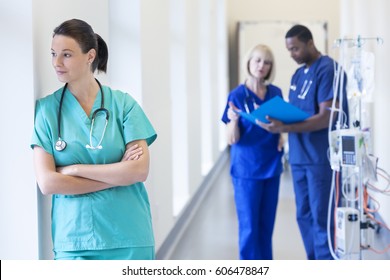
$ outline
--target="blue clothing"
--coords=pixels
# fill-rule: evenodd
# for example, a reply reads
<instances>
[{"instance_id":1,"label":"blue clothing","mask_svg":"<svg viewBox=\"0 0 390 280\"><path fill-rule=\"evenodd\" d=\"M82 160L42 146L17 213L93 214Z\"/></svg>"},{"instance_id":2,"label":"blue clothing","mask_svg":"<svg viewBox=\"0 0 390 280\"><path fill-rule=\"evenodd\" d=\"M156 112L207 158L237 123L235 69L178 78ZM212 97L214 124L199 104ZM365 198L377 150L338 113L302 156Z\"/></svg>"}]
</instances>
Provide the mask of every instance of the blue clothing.
<instances>
[{"instance_id":1,"label":"blue clothing","mask_svg":"<svg viewBox=\"0 0 390 280\"><path fill-rule=\"evenodd\" d=\"M231 166L230 171L234 189L235 202L239 226L239 235L240 259L272 259L272 236L275 220L279 189L280 175L282 171L282 166L281 159L283 152L277 150L280 134L272 134L258 126L243 118L239 118L238 122L240 133L240 138L238 142L231 146ZM228 123L227 111L229 107L228 102L232 101L237 108L244 111L246 106L253 112L255 104L260 105L276 96L282 97L281 89L273 85L268 85L266 95L264 100L259 99L256 94L247 88L243 84L232 90L228 97L228 101L222 119L223 123Z\"/></svg>"},{"instance_id":2,"label":"blue clothing","mask_svg":"<svg viewBox=\"0 0 390 280\"><path fill-rule=\"evenodd\" d=\"M277 206L279 191L280 176L276 176L271 178L260 180L245 179L233 178L234 194L239 230L239 255L241 260L273 260L272 243L272 238L276 215Z\"/></svg>"},{"instance_id":3,"label":"blue clothing","mask_svg":"<svg viewBox=\"0 0 390 280\"><path fill-rule=\"evenodd\" d=\"M305 247L308 259L332 259L329 249L327 237L327 214L329 198L332 181L332 173L328 157L328 128L315 131L302 133L289 133L289 160L291 165L297 206L297 219ZM307 70L304 65L298 69L292 77L290 87L289 98L289 102L311 115L316 115L319 111L319 104L333 99L334 93L335 64L334 60L327 56L320 56ZM346 92L344 87L343 105L346 114L348 114Z\"/></svg>"},{"instance_id":4,"label":"blue clothing","mask_svg":"<svg viewBox=\"0 0 390 280\"><path fill-rule=\"evenodd\" d=\"M245 179L265 179L280 175L282 171L281 157L284 153L277 150L280 135L270 133L258 126L243 118L239 118L240 140L235 144L231 146L231 165L230 172L233 177ZM260 105L276 96L282 97L281 89L273 85L268 85L266 95L264 100L259 99L256 94L249 90L245 85L241 84L236 88L232 90L228 97L228 101L222 117L223 123L228 123L227 111L229 107L228 102L232 101L235 106L239 109L245 111L245 104L247 104L250 110L254 111L254 103Z\"/></svg>"},{"instance_id":5,"label":"blue clothing","mask_svg":"<svg viewBox=\"0 0 390 280\"><path fill-rule=\"evenodd\" d=\"M306 112L311 116L317 114L319 110L319 104L326 101L333 99L334 63L332 59L327 56L322 56L312 64L306 73L305 66L300 67L295 73L292 78L289 95L289 102ZM292 147L289 152L289 160L291 164L329 164L328 155L328 127L320 130L306 133L289 133L289 146Z\"/></svg>"},{"instance_id":6,"label":"blue clothing","mask_svg":"<svg viewBox=\"0 0 390 280\"><path fill-rule=\"evenodd\" d=\"M97 96L89 117L85 112L71 92L67 88L63 100L61 122L61 136L67 143L66 149L62 151L55 150L55 143L58 138L58 112L62 89L36 102L35 127L31 147L39 146L54 157L56 166L65 166L73 164L106 164L119 162L124 154L126 144L135 140L145 139L148 145L152 144L157 136L154 129L138 103L128 94L103 86L104 96L104 107L108 110L110 115L109 120L102 143L103 148L92 150L85 147L90 141L91 118L94 111L100 107L102 97L100 92ZM115 187L100 191L79 195L64 195L56 194L52 196L52 232L54 251L104 250L122 248L154 246L154 240L148 196L144 184L140 182L129 186ZM93 145L97 144L102 136L105 120L105 114L97 114L94 125L92 141Z\"/></svg>"},{"instance_id":7,"label":"blue clothing","mask_svg":"<svg viewBox=\"0 0 390 280\"><path fill-rule=\"evenodd\" d=\"M303 241L308 260L326 260L333 259L328 246L327 230L328 206L332 181L332 171L329 164L319 165L298 165L296 164L291 166L291 169L294 182L294 188L296 204L296 211L297 220ZM334 233L334 223L333 215L331 215L330 226L330 232ZM330 238L333 242L333 233Z\"/></svg>"}]
</instances>

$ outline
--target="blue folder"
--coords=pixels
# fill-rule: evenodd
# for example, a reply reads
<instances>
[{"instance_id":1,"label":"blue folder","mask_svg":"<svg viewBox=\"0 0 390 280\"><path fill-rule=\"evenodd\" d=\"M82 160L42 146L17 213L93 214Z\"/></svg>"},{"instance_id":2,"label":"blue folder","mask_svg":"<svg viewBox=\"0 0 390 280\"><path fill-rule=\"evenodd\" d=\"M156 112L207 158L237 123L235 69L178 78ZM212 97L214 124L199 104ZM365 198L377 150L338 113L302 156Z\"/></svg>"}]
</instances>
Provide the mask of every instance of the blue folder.
<instances>
[{"instance_id":1,"label":"blue folder","mask_svg":"<svg viewBox=\"0 0 390 280\"><path fill-rule=\"evenodd\" d=\"M258 108L249 114L245 112L239 112L240 115L246 119L256 124L256 119L260 121L266 123L270 123L266 118L266 116L276 119L284 123L288 124L302 121L309 117L309 114L303 111L297 107L289 103L284 101L281 97L277 96L264 103Z\"/></svg>"}]
</instances>

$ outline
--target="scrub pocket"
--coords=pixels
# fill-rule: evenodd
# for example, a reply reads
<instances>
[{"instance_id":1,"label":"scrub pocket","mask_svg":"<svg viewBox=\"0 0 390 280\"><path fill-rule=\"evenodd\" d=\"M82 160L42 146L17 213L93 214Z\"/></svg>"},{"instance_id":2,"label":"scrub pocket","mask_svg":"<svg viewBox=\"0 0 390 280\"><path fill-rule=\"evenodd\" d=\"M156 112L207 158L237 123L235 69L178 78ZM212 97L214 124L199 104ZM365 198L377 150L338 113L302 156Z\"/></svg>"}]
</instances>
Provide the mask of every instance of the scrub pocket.
<instances>
[{"instance_id":1,"label":"scrub pocket","mask_svg":"<svg viewBox=\"0 0 390 280\"><path fill-rule=\"evenodd\" d=\"M53 241L56 248L58 244L61 247L66 246L70 243L87 241L91 239L93 235L92 201L91 197L84 195L76 195L72 196L56 195L53 198L53 210L52 214L53 232Z\"/></svg>"}]
</instances>

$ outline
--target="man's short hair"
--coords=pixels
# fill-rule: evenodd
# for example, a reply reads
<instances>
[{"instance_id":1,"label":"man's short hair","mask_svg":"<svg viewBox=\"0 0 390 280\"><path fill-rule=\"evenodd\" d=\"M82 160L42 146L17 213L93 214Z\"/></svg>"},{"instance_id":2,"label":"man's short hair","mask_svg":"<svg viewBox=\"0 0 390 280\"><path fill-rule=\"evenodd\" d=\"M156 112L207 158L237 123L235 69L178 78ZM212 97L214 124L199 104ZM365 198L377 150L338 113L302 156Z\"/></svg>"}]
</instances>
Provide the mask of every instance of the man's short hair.
<instances>
[{"instance_id":1,"label":"man's short hair","mask_svg":"<svg viewBox=\"0 0 390 280\"><path fill-rule=\"evenodd\" d=\"M310 40L314 39L313 38L311 31L305 26L301 25L295 25L287 31L285 38L297 37L299 41L306 43Z\"/></svg>"}]
</instances>

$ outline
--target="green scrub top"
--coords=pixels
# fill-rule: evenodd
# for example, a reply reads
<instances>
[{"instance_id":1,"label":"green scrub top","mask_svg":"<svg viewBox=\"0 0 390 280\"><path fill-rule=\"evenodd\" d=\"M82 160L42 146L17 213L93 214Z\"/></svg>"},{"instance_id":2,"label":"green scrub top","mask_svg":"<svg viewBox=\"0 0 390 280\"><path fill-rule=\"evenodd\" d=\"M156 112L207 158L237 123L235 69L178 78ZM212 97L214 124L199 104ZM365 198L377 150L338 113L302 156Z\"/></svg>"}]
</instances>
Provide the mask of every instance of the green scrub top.
<instances>
[{"instance_id":1,"label":"green scrub top","mask_svg":"<svg viewBox=\"0 0 390 280\"><path fill-rule=\"evenodd\" d=\"M67 89L64 94L61 116L61 138L67 142L67 148L62 151L55 150L55 143L58 138L58 112L62 89L58 90L52 94L37 101L35 115L35 125L32 140L31 147L39 146L52 155L57 166L65 166L73 164L107 164L120 161L124 153L126 144L134 140L145 139L148 145L152 144L157 136L155 131L139 104L128 94L103 86L104 96L104 106L109 112L109 119L102 143L102 149L88 150L85 145L90 144L90 133L93 112L100 108L102 96L99 91L89 117L85 112L71 92ZM91 193L79 195L61 195L57 194L52 196L52 232L54 251L96 250L145 246L154 246L154 241L149 200L144 184L140 182L126 187L116 187ZM104 128L106 117L104 113L98 113L95 119L92 134L92 143L95 147L100 141Z\"/></svg>"}]
</instances>

